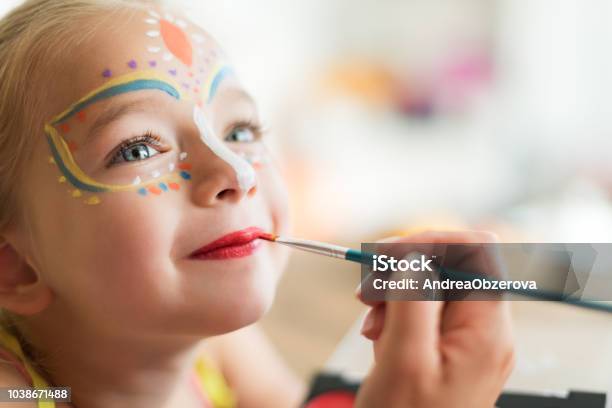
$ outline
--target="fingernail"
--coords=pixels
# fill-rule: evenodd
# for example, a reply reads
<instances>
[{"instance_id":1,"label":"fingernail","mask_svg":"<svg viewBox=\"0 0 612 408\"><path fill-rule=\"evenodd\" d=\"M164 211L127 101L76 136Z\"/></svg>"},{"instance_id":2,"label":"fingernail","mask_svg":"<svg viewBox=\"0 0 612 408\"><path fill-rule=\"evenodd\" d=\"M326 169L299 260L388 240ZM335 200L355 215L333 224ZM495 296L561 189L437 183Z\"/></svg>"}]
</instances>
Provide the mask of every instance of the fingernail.
<instances>
[{"instance_id":1,"label":"fingernail","mask_svg":"<svg viewBox=\"0 0 612 408\"><path fill-rule=\"evenodd\" d=\"M356 297L359 298L361 293L361 282L360 282L355 289L355 293L354 291Z\"/></svg>"}]
</instances>

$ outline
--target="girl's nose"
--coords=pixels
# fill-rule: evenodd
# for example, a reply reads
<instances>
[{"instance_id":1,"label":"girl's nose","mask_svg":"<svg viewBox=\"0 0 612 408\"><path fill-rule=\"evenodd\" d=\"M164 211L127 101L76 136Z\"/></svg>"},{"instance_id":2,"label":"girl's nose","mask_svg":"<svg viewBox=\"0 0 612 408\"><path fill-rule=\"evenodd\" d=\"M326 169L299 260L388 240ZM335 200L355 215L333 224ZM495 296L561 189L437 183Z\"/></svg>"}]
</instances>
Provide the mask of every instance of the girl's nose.
<instances>
[{"instance_id":1,"label":"girl's nose","mask_svg":"<svg viewBox=\"0 0 612 408\"><path fill-rule=\"evenodd\" d=\"M233 168L221 159L208 152L207 157L200 160L201 165L193 167L193 179L192 198L195 204L202 207L213 207L224 204L237 203L244 199L255 195L257 188L257 181L246 190L242 189Z\"/></svg>"}]
</instances>

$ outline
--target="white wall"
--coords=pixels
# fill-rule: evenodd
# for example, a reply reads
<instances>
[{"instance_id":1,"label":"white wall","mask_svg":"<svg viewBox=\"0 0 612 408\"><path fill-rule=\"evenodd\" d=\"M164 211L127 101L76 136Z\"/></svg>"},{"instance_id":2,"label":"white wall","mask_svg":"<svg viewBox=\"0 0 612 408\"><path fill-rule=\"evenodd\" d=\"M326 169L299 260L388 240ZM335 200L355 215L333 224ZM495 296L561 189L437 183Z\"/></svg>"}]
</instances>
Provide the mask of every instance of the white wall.
<instances>
[{"instance_id":1,"label":"white wall","mask_svg":"<svg viewBox=\"0 0 612 408\"><path fill-rule=\"evenodd\" d=\"M21 1L19 0L3 0L0 4L0 15L4 15L6 13L11 9L17 5L21 3Z\"/></svg>"}]
</instances>

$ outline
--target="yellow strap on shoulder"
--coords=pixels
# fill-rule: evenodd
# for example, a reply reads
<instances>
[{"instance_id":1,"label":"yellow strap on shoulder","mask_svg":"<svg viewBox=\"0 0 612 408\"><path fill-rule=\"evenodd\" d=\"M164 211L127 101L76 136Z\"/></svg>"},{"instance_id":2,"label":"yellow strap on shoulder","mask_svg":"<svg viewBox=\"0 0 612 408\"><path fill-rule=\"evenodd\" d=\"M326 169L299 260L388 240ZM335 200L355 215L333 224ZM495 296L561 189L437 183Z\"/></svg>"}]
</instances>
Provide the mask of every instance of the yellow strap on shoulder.
<instances>
[{"instance_id":1,"label":"yellow strap on shoulder","mask_svg":"<svg viewBox=\"0 0 612 408\"><path fill-rule=\"evenodd\" d=\"M21 360L26 370L31 377L33 382L33 389L49 388L49 384L40 376L38 372L34 369L25 356L17 339L4 328L0 327L0 343ZM55 408L56 406L54 402L50 401L38 401L38 408Z\"/></svg>"},{"instance_id":2,"label":"yellow strap on shoulder","mask_svg":"<svg viewBox=\"0 0 612 408\"><path fill-rule=\"evenodd\" d=\"M236 397L228 385L221 372L220 372L211 365L205 357L202 357L197 360L195 367L196 373L200 381L201 386L204 389L214 408L235 408L237 405Z\"/></svg>"}]
</instances>

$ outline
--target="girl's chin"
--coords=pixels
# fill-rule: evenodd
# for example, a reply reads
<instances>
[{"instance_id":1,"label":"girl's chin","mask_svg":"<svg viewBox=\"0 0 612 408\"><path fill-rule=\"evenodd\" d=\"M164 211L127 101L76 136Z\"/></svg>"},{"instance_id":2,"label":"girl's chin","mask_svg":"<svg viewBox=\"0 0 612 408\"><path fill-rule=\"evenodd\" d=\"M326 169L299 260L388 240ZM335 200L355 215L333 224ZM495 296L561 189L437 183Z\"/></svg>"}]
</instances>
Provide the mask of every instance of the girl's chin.
<instances>
[{"instance_id":1,"label":"girl's chin","mask_svg":"<svg viewBox=\"0 0 612 408\"><path fill-rule=\"evenodd\" d=\"M271 287L268 289L259 288L250 290L246 293L230 295L224 297L218 301L216 307L209 307L206 313L198 314L199 324L194 327L206 328L204 335L211 336L225 334L245 327L257 322L268 312L273 303L275 292L275 288Z\"/></svg>"}]
</instances>

